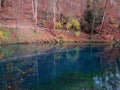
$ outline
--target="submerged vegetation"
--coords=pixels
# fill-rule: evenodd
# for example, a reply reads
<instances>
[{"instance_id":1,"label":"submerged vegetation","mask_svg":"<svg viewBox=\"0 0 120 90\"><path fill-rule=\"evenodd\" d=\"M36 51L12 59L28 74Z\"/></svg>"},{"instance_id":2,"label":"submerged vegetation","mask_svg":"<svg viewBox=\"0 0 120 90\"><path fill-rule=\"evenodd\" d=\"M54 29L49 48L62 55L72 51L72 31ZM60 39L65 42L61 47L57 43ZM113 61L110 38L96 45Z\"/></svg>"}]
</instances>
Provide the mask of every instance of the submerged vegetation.
<instances>
[{"instance_id":1,"label":"submerged vegetation","mask_svg":"<svg viewBox=\"0 0 120 90\"><path fill-rule=\"evenodd\" d=\"M120 74L119 70L120 60L119 61L120 53L119 48L116 48L112 46L106 45L99 45L101 44L95 45L88 45L90 44L84 45L76 45L74 46L70 44L71 45L63 45L65 44L57 45L39 44L27 45L29 44L26 45L12 45L8 47L4 46L5 47L1 46L0 49L1 53L5 54L2 56L4 57L0 57L0 80L3 82L0 82L0 88L2 89L6 88L6 86L10 87L11 89L18 88L33 90L32 89L40 90L38 89L47 90L64 90L85 89L94 89L92 90L102 89L109 90L113 88L115 89L119 88L120 82Z\"/></svg>"}]
</instances>

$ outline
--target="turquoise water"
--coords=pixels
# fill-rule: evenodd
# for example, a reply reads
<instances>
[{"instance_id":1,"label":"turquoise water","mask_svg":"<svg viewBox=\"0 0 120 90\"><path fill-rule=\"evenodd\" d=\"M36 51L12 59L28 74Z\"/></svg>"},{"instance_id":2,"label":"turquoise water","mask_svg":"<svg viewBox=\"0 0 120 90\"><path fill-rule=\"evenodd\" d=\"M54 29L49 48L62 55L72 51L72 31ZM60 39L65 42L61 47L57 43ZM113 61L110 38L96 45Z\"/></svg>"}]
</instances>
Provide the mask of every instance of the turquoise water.
<instances>
[{"instance_id":1,"label":"turquoise water","mask_svg":"<svg viewBox=\"0 0 120 90\"><path fill-rule=\"evenodd\" d=\"M95 45L91 44L87 45L47 45L31 44L33 45L10 45L0 46L0 90L120 90L120 49L112 46L106 45Z\"/></svg>"}]
</instances>

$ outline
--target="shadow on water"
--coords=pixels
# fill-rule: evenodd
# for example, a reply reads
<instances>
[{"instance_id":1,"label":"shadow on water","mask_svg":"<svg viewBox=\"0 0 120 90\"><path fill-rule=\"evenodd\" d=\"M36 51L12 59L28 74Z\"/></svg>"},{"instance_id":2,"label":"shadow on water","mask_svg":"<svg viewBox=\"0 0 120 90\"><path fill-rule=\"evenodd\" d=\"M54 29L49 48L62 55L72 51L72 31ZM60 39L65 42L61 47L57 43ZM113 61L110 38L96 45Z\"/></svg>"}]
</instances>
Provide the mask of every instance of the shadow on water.
<instances>
[{"instance_id":1,"label":"shadow on water","mask_svg":"<svg viewBox=\"0 0 120 90\"><path fill-rule=\"evenodd\" d=\"M16 45L0 46L0 89L3 90L120 90L120 49L112 46L106 45L90 45L92 44L86 45L82 44L78 45L73 45L69 44L65 45L54 45L42 44L44 45L38 44L32 44L30 45Z\"/></svg>"}]
</instances>

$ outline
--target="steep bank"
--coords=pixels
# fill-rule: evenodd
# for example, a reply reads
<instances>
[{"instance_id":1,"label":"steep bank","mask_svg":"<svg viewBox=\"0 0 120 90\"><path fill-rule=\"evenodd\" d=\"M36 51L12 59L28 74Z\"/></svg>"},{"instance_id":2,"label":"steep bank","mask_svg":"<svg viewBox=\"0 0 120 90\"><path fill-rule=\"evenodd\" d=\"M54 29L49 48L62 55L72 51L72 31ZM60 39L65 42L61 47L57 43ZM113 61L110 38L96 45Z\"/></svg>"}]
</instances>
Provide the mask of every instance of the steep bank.
<instances>
[{"instance_id":1,"label":"steep bank","mask_svg":"<svg viewBox=\"0 0 120 90\"><path fill-rule=\"evenodd\" d=\"M71 1L67 0L56 0L56 3L52 0L38 0L38 3L35 3L36 0L4 0L4 5L1 5L0 10L0 44L7 44L26 43L46 43L51 42L49 43L64 42L104 42L119 41L120 37L120 30L116 30L119 28L115 28L117 21L116 23L116 19L112 17L110 17L110 19L106 18L106 19L102 16L101 15L97 22L97 18L96 19L94 23L96 23L97 24L93 25L93 17L89 17L90 15L89 16L90 11L88 14L88 16L84 17L86 11L89 11L88 5L93 6L92 1L94 0L90 0L92 2L87 2L88 0L75 0ZM76 29L81 31L80 32L80 36L75 38L74 33L76 32L72 32ZM95 30L94 35L93 34L91 38L92 31L93 32L92 28L97 25L99 27L94 27ZM101 20L104 21L100 26L100 29L98 23L101 23ZM97 2L98 6L104 3ZM66 29L70 30L66 34ZM57 29L53 31L53 27ZM83 31L88 31L85 33L81 32ZM114 19L111 23L111 19L111 18ZM101 14L104 14L104 9L103 11ZM75 26L75 21L77 21L76 25ZM74 21L73 23L71 22L70 24L70 21ZM58 30L59 27L62 30ZM99 11L100 7L97 11L99 12ZM96 32L100 34L95 34ZM99 14L98 12L98 16L97 16L98 18ZM108 5L109 3L111 7L111 5L109 2ZM85 19L87 18L88 20ZM85 34L88 33L90 34ZM74 26L74 30L73 29Z\"/></svg>"},{"instance_id":2,"label":"steep bank","mask_svg":"<svg viewBox=\"0 0 120 90\"><path fill-rule=\"evenodd\" d=\"M91 35L83 33L84 32L80 32L80 36L79 37L75 37L74 33L70 31L67 31L67 32L64 30L51 30L44 28L34 29L36 28L31 28L29 27L28 29L22 28L24 29L13 28L15 29L11 28L1 28L0 31L0 44L16 44L21 43L25 44L30 43L50 43L65 42L73 42L77 43L82 42L97 42L95 43L100 42L110 42L114 41L114 36L112 35L93 35L91 40L90 36L91 38Z\"/></svg>"},{"instance_id":3,"label":"steep bank","mask_svg":"<svg viewBox=\"0 0 120 90\"><path fill-rule=\"evenodd\" d=\"M24 43L49 43L64 42L77 42L86 41L88 39L88 35L83 33L81 33L80 37L76 37L72 34L74 33L69 32L68 31L66 36L66 32L62 30L54 30L50 31L50 30L44 28L40 29L40 27L38 30L34 29L27 29L29 30L23 29L14 29L2 28L0 31L1 34L0 39L0 44L9 44Z\"/></svg>"}]
</instances>

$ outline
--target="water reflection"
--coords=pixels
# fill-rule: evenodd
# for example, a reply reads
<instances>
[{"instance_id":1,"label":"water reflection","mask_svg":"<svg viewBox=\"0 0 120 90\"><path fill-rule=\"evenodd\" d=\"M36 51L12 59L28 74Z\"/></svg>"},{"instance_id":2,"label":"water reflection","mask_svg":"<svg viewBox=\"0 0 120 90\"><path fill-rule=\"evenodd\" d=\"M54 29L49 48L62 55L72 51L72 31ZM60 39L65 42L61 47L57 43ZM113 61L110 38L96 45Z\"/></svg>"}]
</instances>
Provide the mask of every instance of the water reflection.
<instances>
[{"instance_id":1,"label":"water reflection","mask_svg":"<svg viewBox=\"0 0 120 90\"><path fill-rule=\"evenodd\" d=\"M37 44L37 45L21 45L1 46L0 49L0 79L0 89L3 90L85 90L116 90L120 90L120 52L119 48L115 48L111 46L107 45L70 45L72 44L64 45L41 45ZM14 57L18 57L19 58L14 58Z\"/></svg>"}]
</instances>

